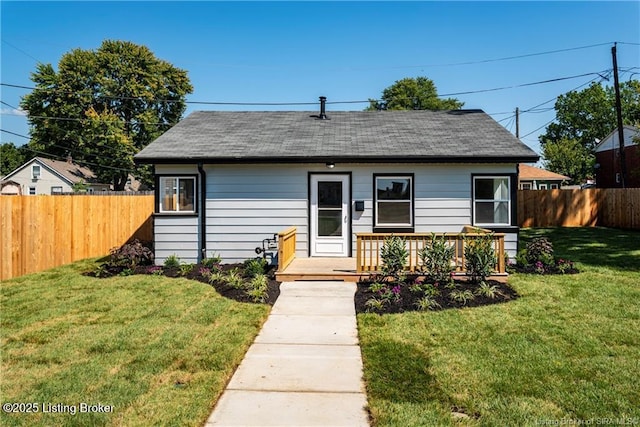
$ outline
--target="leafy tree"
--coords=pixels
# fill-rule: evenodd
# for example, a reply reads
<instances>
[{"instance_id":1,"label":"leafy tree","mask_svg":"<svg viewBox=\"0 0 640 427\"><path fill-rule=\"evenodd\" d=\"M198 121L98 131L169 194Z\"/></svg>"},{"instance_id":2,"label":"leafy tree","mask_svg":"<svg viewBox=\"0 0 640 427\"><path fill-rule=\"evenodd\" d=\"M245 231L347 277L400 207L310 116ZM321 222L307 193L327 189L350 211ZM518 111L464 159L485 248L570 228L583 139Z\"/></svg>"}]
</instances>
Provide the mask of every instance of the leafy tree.
<instances>
[{"instance_id":1,"label":"leafy tree","mask_svg":"<svg viewBox=\"0 0 640 427\"><path fill-rule=\"evenodd\" d=\"M542 153L545 160L545 165L546 169L571 177L571 184L579 184L584 181L587 177L592 175L595 158L593 152L583 146L576 139L563 139L557 142L553 141L548 142L542 146Z\"/></svg>"},{"instance_id":2,"label":"leafy tree","mask_svg":"<svg viewBox=\"0 0 640 427\"><path fill-rule=\"evenodd\" d=\"M593 158L594 150L599 141L617 128L617 121L615 107L615 92L613 87L604 87L598 83L593 83L582 91L571 91L558 97L555 104L556 116L556 121L546 128L546 133L540 136L543 155L547 161L547 169L570 176L574 182L579 183L587 177L593 175ZM640 119L640 80L631 80L620 84L623 124L632 124ZM559 144L569 144L569 147L559 147ZM580 151L571 150L576 147L581 147ZM552 144L550 148L546 148L547 144ZM569 169L574 172L568 174Z\"/></svg>"},{"instance_id":3,"label":"leafy tree","mask_svg":"<svg viewBox=\"0 0 640 427\"><path fill-rule=\"evenodd\" d=\"M9 142L10 143L4 143L0 145L0 178L11 172L29 160L29 153L22 147L16 147L13 143Z\"/></svg>"},{"instance_id":4,"label":"leafy tree","mask_svg":"<svg viewBox=\"0 0 640 427\"><path fill-rule=\"evenodd\" d=\"M459 109L465 104L453 98L442 99L438 98L436 87L432 80L425 77L418 77L414 78L405 78L397 81L392 85L384 89L381 98L382 102L370 99L370 105L365 109L369 111L382 109L391 110L452 110Z\"/></svg>"},{"instance_id":5,"label":"leafy tree","mask_svg":"<svg viewBox=\"0 0 640 427\"><path fill-rule=\"evenodd\" d=\"M105 40L97 50L75 49L61 57L57 73L51 64L39 64L31 77L36 85L35 89L23 98L20 106L28 111L32 148L62 157L70 154L81 163L85 161L97 164L91 166L100 181L112 182L115 190L123 190L129 170L134 170L133 155L180 120L186 108L185 98L193 89L186 72L155 56L147 47L124 41ZM138 168L137 177L148 178L148 174Z\"/></svg>"}]
</instances>

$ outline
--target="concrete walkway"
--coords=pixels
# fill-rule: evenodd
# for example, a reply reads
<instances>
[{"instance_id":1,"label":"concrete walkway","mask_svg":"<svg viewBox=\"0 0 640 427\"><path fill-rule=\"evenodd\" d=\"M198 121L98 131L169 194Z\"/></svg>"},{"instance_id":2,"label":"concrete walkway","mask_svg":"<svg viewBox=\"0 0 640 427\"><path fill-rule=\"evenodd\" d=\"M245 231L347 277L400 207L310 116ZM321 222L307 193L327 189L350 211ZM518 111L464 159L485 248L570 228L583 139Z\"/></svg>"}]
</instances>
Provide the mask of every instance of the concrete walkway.
<instances>
[{"instance_id":1,"label":"concrete walkway","mask_svg":"<svg viewBox=\"0 0 640 427\"><path fill-rule=\"evenodd\" d=\"M248 351L206 423L206 427L220 426L369 426L365 409L366 401L362 379L362 360L358 342L354 303L355 283L333 282L285 282L281 284L281 293L260 333Z\"/></svg>"}]
</instances>

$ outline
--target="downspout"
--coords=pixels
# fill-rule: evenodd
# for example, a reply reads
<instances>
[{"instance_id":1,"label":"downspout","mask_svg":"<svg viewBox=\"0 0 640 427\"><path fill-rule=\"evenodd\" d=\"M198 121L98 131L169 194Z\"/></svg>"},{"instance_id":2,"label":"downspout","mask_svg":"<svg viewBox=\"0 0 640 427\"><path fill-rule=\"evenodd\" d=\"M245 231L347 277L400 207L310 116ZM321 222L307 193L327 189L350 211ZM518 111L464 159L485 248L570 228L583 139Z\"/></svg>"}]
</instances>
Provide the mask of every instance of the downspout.
<instances>
[{"instance_id":1,"label":"downspout","mask_svg":"<svg viewBox=\"0 0 640 427\"><path fill-rule=\"evenodd\" d=\"M200 175L200 214L198 215L199 229L198 238L200 249L198 258L198 262L200 262L206 258L206 186L206 173L203 167L203 163L198 163L197 167Z\"/></svg>"}]
</instances>

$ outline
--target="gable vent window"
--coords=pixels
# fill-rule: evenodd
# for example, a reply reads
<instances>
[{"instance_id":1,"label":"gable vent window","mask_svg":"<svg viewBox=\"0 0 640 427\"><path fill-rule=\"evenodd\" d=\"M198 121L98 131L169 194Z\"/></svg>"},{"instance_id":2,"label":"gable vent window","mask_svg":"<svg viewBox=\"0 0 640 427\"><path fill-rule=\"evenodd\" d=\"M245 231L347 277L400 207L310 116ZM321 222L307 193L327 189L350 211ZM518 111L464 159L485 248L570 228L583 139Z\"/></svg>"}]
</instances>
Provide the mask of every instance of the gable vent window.
<instances>
[{"instance_id":1,"label":"gable vent window","mask_svg":"<svg viewBox=\"0 0 640 427\"><path fill-rule=\"evenodd\" d=\"M495 176L491 177L481 176L473 177L473 199L474 225L510 225L511 221L510 177L506 176Z\"/></svg>"},{"instance_id":2,"label":"gable vent window","mask_svg":"<svg viewBox=\"0 0 640 427\"><path fill-rule=\"evenodd\" d=\"M196 178L192 176L186 177L170 176L159 177L159 199L158 204L160 213L195 213L195 202Z\"/></svg>"},{"instance_id":3,"label":"gable vent window","mask_svg":"<svg viewBox=\"0 0 640 427\"><path fill-rule=\"evenodd\" d=\"M40 178L41 174L41 169L40 165L32 165L31 171L32 173L32 179L36 180Z\"/></svg>"}]
</instances>

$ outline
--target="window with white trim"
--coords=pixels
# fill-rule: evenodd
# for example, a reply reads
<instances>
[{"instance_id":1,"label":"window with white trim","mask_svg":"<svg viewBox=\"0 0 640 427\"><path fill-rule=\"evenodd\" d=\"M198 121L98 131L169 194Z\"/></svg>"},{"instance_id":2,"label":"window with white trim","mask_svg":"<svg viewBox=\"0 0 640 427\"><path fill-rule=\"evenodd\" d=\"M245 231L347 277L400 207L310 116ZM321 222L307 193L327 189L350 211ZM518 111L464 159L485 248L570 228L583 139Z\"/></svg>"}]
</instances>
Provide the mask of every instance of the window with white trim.
<instances>
[{"instance_id":1,"label":"window with white trim","mask_svg":"<svg viewBox=\"0 0 640 427\"><path fill-rule=\"evenodd\" d=\"M532 184L529 182L524 182L520 184L520 189L523 190L531 190L532 188Z\"/></svg>"},{"instance_id":2,"label":"window with white trim","mask_svg":"<svg viewBox=\"0 0 640 427\"><path fill-rule=\"evenodd\" d=\"M542 190L547 190L547 184L539 184L539 189Z\"/></svg>"},{"instance_id":3,"label":"window with white trim","mask_svg":"<svg viewBox=\"0 0 640 427\"><path fill-rule=\"evenodd\" d=\"M29 186L29 195L36 195L36 187L31 186L30 188Z\"/></svg>"},{"instance_id":4,"label":"window with white trim","mask_svg":"<svg viewBox=\"0 0 640 427\"><path fill-rule=\"evenodd\" d=\"M35 165L34 163L31 168L32 175L32 179L39 179L41 175L41 169L40 165Z\"/></svg>"},{"instance_id":5,"label":"window with white trim","mask_svg":"<svg viewBox=\"0 0 640 427\"><path fill-rule=\"evenodd\" d=\"M61 186L52 186L51 189L51 194L61 194L63 191L63 187Z\"/></svg>"},{"instance_id":6,"label":"window with white trim","mask_svg":"<svg viewBox=\"0 0 640 427\"><path fill-rule=\"evenodd\" d=\"M196 211L195 199L196 177L162 176L159 179L159 212L164 213L193 213Z\"/></svg>"},{"instance_id":7,"label":"window with white trim","mask_svg":"<svg viewBox=\"0 0 640 427\"><path fill-rule=\"evenodd\" d=\"M508 176L473 176L473 199L474 225L511 225L511 202L510 179Z\"/></svg>"},{"instance_id":8,"label":"window with white trim","mask_svg":"<svg viewBox=\"0 0 640 427\"><path fill-rule=\"evenodd\" d=\"M374 194L375 214L374 225L377 227L413 227L413 175L374 175Z\"/></svg>"},{"instance_id":9,"label":"window with white trim","mask_svg":"<svg viewBox=\"0 0 640 427\"><path fill-rule=\"evenodd\" d=\"M559 188L558 184L556 184L552 183L551 185L550 183L550 189L557 189Z\"/></svg>"}]
</instances>

